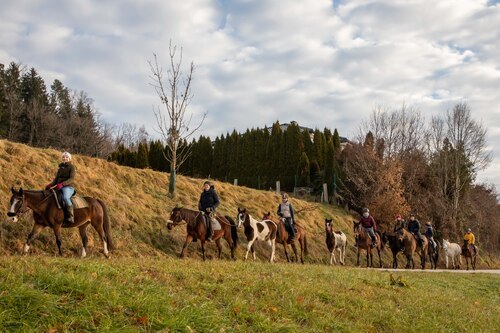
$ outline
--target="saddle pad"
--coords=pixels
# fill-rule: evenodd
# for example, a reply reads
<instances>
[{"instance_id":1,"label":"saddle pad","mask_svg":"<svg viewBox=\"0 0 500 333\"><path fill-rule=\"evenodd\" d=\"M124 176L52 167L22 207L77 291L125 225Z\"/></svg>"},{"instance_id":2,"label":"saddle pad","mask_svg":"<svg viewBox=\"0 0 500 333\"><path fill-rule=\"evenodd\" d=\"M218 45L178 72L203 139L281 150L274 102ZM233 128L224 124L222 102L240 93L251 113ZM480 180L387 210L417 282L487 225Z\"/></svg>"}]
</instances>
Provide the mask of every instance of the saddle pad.
<instances>
[{"instance_id":1,"label":"saddle pad","mask_svg":"<svg viewBox=\"0 0 500 333\"><path fill-rule=\"evenodd\" d=\"M220 223L215 219L211 219L212 225L212 227L214 231L219 230L223 229L222 228Z\"/></svg>"},{"instance_id":2,"label":"saddle pad","mask_svg":"<svg viewBox=\"0 0 500 333\"><path fill-rule=\"evenodd\" d=\"M84 197L78 196L74 196L70 198L75 209L77 209L89 207L88 203L85 199Z\"/></svg>"}]
</instances>

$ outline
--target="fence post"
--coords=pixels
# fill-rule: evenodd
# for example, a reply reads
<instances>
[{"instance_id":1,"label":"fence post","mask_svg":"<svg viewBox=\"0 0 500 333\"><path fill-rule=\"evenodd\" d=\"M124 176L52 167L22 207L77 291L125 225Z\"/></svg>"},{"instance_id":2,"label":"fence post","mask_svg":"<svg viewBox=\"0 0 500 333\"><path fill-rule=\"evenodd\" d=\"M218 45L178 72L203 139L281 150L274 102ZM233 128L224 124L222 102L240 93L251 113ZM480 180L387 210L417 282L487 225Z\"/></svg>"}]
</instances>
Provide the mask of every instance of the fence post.
<instances>
[{"instance_id":1,"label":"fence post","mask_svg":"<svg viewBox=\"0 0 500 333\"><path fill-rule=\"evenodd\" d=\"M238 186L238 179L235 178L234 181L234 186Z\"/></svg>"},{"instance_id":2,"label":"fence post","mask_svg":"<svg viewBox=\"0 0 500 333\"><path fill-rule=\"evenodd\" d=\"M281 192L280 189L280 181L276 181L276 194L279 196Z\"/></svg>"}]
</instances>

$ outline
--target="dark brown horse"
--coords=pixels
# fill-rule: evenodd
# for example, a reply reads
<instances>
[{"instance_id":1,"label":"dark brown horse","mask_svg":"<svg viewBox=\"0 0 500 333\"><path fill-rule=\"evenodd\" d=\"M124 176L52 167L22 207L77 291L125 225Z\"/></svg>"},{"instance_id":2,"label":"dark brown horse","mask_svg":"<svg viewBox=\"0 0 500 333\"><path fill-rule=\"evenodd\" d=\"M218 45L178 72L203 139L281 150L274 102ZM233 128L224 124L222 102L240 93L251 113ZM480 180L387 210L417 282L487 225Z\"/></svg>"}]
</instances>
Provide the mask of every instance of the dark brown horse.
<instances>
[{"instance_id":1,"label":"dark brown horse","mask_svg":"<svg viewBox=\"0 0 500 333\"><path fill-rule=\"evenodd\" d=\"M199 239L201 243L202 258L205 260L205 244L207 235L206 220L205 214L201 212L192 210L185 208L175 207L171 213L170 218L167 222L167 227L170 231L174 227L185 222L187 234L180 256L182 259L186 249L191 242L195 242ZM235 260L235 252L238 242L238 236L235 222L231 217L219 215L215 217L221 226L221 230L215 230L212 238L216 243L218 250L218 258L221 259L222 246L219 240L223 237L229 245L231 250L231 258Z\"/></svg>"},{"instance_id":2,"label":"dark brown horse","mask_svg":"<svg viewBox=\"0 0 500 333\"><path fill-rule=\"evenodd\" d=\"M104 255L109 258L109 250L113 250L113 245L110 230L110 225L106 206L101 200L88 197L84 197L88 204L88 207L74 210L75 218L75 222L69 225L62 225L64 218L63 210L58 207L55 196L52 191L42 191L22 190L16 191L12 188L12 195L10 199L10 208L7 214L11 221L16 222L19 215L24 213L29 209L33 210L33 215L35 222L31 232L28 237L24 247L24 254L28 252L30 245L33 241L45 227L49 227L53 229L55 235L59 253L62 256L61 228L71 228L78 227L83 246L82 253L82 257L86 256L87 250L88 238L86 232L86 228L90 224L94 227L103 243Z\"/></svg>"},{"instance_id":3,"label":"dark brown horse","mask_svg":"<svg viewBox=\"0 0 500 333\"><path fill-rule=\"evenodd\" d=\"M261 220L270 220L277 224L278 228L278 234L277 232L276 242L282 244L284 249L285 254L288 263L291 260L288 254L287 247L289 243L294 253L295 257L294 261L298 263L298 252L296 242L298 242L301 248L300 259L301 263L304 263L304 255L308 255L307 242L306 231L300 224L296 223L295 227L297 231L294 239L290 241L290 237L285 227L285 223L283 218L277 219L273 218L270 212L266 212Z\"/></svg>"},{"instance_id":4,"label":"dark brown horse","mask_svg":"<svg viewBox=\"0 0 500 333\"><path fill-rule=\"evenodd\" d=\"M415 252L420 256L421 262L421 268L425 270L426 256L428 249L428 240L424 235L422 245L420 245L415 236L407 230L402 228L397 231L398 238L403 243L405 248L404 253L407 259L407 264L405 268L409 268L414 269L415 265L413 257ZM417 250L421 250L418 252Z\"/></svg>"},{"instance_id":5,"label":"dark brown horse","mask_svg":"<svg viewBox=\"0 0 500 333\"><path fill-rule=\"evenodd\" d=\"M367 267L373 267L372 241L366 229L362 227L360 222L353 221L354 227L354 236L356 244L357 250L357 265L360 266L360 249L364 249L366 251ZM375 248L377 252L379 259L379 266L382 267L382 263L381 259L380 252L384 245L381 238L378 233L375 233L376 239L376 244Z\"/></svg>"},{"instance_id":6,"label":"dark brown horse","mask_svg":"<svg viewBox=\"0 0 500 333\"><path fill-rule=\"evenodd\" d=\"M384 232L382 235L382 239L384 243L388 244L391 250L393 257L392 268L396 268L398 267L397 254L401 252L404 247L403 243L400 241L397 234L392 232Z\"/></svg>"},{"instance_id":7,"label":"dark brown horse","mask_svg":"<svg viewBox=\"0 0 500 333\"><path fill-rule=\"evenodd\" d=\"M476 262L477 250L477 246L475 252L471 245L469 245L468 240L464 239L464 243L462 247L462 257L463 255L466 261L467 269L468 271L469 267L469 258L470 260L472 269L475 270Z\"/></svg>"}]
</instances>

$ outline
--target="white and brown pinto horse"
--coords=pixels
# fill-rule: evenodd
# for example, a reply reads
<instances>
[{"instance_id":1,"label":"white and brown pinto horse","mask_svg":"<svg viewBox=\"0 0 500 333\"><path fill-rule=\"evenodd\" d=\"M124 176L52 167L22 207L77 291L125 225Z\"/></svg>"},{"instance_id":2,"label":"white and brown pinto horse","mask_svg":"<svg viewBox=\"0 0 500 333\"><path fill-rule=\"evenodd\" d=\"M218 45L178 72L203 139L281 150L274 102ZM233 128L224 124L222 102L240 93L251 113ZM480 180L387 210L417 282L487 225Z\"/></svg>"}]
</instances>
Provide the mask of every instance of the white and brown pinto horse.
<instances>
[{"instance_id":1,"label":"white and brown pinto horse","mask_svg":"<svg viewBox=\"0 0 500 333\"><path fill-rule=\"evenodd\" d=\"M345 234L341 231L334 231L332 224L332 219L325 219L325 223L326 243L328 249L331 254L330 257L330 265L333 265L333 262L337 263L335 253L337 250L339 253L339 258L340 264L345 265L345 254L347 243L347 238Z\"/></svg>"},{"instance_id":2,"label":"white and brown pinto horse","mask_svg":"<svg viewBox=\"0 0 500 333\"><path fill-rule=\"evenodd\" d=\"M253 258L255 261L256 257L253 245L256 240L258 240L267 242L271 248L270 263L274 262L275 258L276 241L277 231L278 228L276 223L270 220L259 221L255 219L249 214L245 208L238 208L238 228L242 225L244 226L244 232L248 242L247 247L247 251L245 255L245 260L246 260L250 251L252 252Z\"/></svg>"}]
</instances>

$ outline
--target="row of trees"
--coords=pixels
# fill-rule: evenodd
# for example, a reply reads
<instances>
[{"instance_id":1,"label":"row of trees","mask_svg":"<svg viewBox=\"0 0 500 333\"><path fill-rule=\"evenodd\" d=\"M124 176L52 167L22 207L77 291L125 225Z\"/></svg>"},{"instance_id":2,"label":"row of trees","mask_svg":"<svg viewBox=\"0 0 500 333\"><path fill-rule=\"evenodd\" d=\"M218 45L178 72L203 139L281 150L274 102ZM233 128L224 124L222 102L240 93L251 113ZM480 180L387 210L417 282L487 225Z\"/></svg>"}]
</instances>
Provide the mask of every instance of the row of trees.
<instances>
[{"instance_id":1,"label":"row of trees","mask_svg":"<svg viewBox=\"0 0 500 333\"><path fill-rule=\"evenodd\" d=\"M0 137L38 147L51 147L68 150L74 153L79 153L94 156L107 156L113 149L112 127L100 121L92 100L86 93L71 90L56 78L48 90L43 79L34 68L28 69L18 63L11 63L8 67L0 63Z\"/></svg>"},{"instance_id":2,"label":"row of trees","mask_svg":"<svg viewBox=\"0 0 500 333\"><path fill-rule=\"evenodd\" d=\"M216 138L212 141L210 137L202 136L186 145L190 149L190 154L179 168L179 172L185 175L201 178L212 178L230 182L238 178L238 184L261 189L267 189L274 186L276 181L280 181L282 190L291 191L297 186L310 186L320 192L323 181L330 185L333 192L334 181L339 175L338 155L340 151L340 138L336 129L333 133L328 129L311 131L301 129L297 123L293 122L283 130L279 122L275 122L271 128L255 129L248 130L241 134L234 131ZM139 144L137 151L132 151L122 146L111 155L111 159L121 164L139 168L150 167L155 170L165 171L165 163L161 163L162 156L168 150L158 141L152 141L148 144Z\"/></svg>"},{"instance_id":3,"label":"row of trees","mask_svg":"<svg viewBox=\"0 0 500 333\"><path fill-rule=\"evenodd\" d=\"M418 110L402 106L399 110L389 111L378 108L372 112L371 117L362 124L357 140L342 152L340 163L342 169L341 186L340 190L344 199L357 211L364 206L368 206L384 229L391 229L395 213L407 214L411 209L422 222L432 221L440 236L460 239L466 227L471 227L478 237L481 247L496 251L500 243L500 223L497 217L500 212L496 190L492 185L475 184L477 173L489 164L491 157L486 146L486 131L483 125L472 119L469 104L459 103L442 116L433 117L427 124Z\"/></svg>"}]
</instances>

